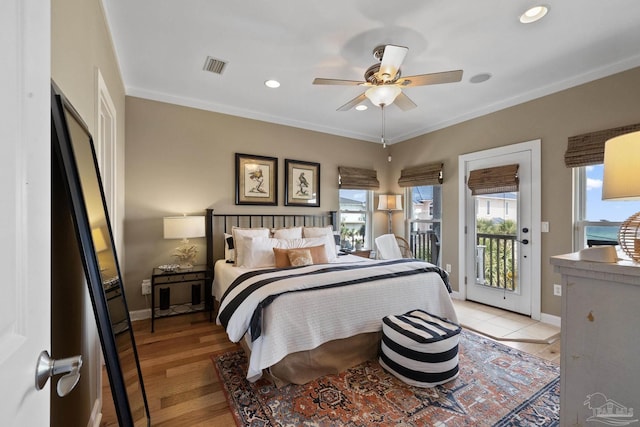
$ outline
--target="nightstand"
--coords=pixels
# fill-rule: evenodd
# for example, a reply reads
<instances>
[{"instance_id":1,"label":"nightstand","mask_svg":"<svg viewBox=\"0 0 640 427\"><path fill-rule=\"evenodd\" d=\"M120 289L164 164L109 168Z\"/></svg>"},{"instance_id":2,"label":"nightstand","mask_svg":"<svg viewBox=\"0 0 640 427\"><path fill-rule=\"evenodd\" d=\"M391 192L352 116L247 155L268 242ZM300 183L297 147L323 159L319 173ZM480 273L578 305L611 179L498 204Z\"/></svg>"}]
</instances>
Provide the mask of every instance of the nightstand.
<instances>
[{"instance_id":1,"label":"nightstand","mask_svg":"<svg viewBox=\"0 0 640 427\"><path fill-rule=\"evenodd\" d=\"M155 319L157 318L203 311L211 310L211 285L212 281L206 265L197 265L188 270L184 270L178 269L170 272L162 270L158 268L154 268L152 272L151 285L151 332L154 332ZM167 289L167 302L168 308L160 308L160 298L155 296L160 293L156 289L160 290ZM193 299L199 299L198 304L192 304ZM199 285L201 289L194 288L190 285Z\"/></svg>"},{"instance_id":2,"label":"nightstand","mask_svg":"<svg viewBox=\"0 0 640 427\"><path fill-rule=\"evenodd\" d=\"M350 253L353 255L354 255L365 258L370 258L371 252L371 250L356 250Z\"/></svg>"}]
</instances>

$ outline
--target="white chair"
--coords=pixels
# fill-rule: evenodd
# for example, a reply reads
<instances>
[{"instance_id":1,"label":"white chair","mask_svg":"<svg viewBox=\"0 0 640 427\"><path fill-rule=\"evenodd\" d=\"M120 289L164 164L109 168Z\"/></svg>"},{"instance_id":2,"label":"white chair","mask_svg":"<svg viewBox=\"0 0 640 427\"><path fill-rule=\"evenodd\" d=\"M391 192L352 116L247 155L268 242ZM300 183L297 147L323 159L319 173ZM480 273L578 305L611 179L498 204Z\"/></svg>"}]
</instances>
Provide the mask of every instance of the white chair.
<instances>
[{"instance_id":1,"label":"white chair","mask_svg":"<svg viewBox=\"0 0 640 427\"><path fill-rule=\"evenodd\" d=\"M395 259L404 258L401 250L396 239L396 236L392 234L387 234L379 236L375 240L375 244L377 256L377 259Z\"/></svg>"}]
</instances>

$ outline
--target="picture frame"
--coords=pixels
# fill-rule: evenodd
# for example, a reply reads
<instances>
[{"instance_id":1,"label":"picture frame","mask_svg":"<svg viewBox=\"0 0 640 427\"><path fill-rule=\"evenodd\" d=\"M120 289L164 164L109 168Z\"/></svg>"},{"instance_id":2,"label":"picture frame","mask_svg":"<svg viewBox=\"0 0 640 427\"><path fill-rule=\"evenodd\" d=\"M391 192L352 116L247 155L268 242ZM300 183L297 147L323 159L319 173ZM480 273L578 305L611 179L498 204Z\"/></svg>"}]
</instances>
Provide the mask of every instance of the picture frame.
<instances>
[{"instance_id":1,"label":"picture frame","mask_svg":"<svg viewBox=\"0 0 640 427\"><path fill-rule=\"evenodd\" d=\"M316 207L320 207L320 164L318 163L288 159L285 159L285 206L293 206Z\"/></svg>"},{"instance_id":2,"label":"picture frame","mask_svg":"<svg viewBox=\"0 0 640 427\"><path fill-rule=\"evenodd\" d=\"M277 190L278 162L277 158L237 153L235 155L235 189L236 193L235 202L236 205L268 205L273 206L277 205Z\"/></svg>"}]
</instances>

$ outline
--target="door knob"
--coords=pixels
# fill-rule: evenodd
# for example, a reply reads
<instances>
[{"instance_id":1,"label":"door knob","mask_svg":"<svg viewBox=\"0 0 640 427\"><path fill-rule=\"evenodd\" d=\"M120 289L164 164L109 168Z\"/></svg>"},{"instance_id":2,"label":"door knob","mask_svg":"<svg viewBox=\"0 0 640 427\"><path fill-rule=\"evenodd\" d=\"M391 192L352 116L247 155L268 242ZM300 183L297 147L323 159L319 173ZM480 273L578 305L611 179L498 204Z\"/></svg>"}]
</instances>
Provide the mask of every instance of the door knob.
<instances>
[{"instance_id":1,"label":"door knob","mask_svg":"<svg viewBox=\"0 0 640 427\"><path fill-rule=\"evenodd\" d=\"M57 360L51 359L47 351L42 351L39 356L37 363L35 380L37 390L41 390L46 384L49 378L61 374L65 374L58 381L56 389L59 396L63 397L70 393L77 384L80 378L80 369L82 366L82 355Z\"/></svg>"},{"instance_id":2,"label":"door knob","mask_svg":"<svg viewBox=\"0 0 640 427\"><path fill-rule=\"evenodd\" d=\"M529 241L528 239L522 239L524 240L520 240L519 242L525 245L526 245L530 242Z\"/></svg>"}]
</instances>

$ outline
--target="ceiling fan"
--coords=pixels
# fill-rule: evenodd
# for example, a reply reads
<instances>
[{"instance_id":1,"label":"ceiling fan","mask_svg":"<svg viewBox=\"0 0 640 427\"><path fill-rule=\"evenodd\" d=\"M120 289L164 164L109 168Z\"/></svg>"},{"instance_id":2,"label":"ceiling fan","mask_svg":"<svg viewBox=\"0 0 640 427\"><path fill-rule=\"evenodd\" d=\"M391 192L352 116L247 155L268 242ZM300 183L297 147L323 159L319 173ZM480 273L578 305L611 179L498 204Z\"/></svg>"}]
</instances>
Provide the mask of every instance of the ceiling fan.
<instances>
[{"instance_id":1,"label":"ceiling fan","mask_svg":"<svg viewBox=\"0 0 640 427\"><path fill-rule=\"evenodd\" d=\"M369 87L366 91L348 102L337 109L339 111L348 111L368 98L373 104L382 107L395 103L400 108L404 111L412 109L417 106L411 99L402 92L402 88L407 87L457 82L461 80L463 71L459 70L417 75L405 77L401 76L400 68L408 51L407 47L392 45L378 45L373 51L373 55L379 62L369 67L364 74L365 81L360 81L322 78L314 78L313 85L354 85Z\"/></svg>"}]
</instances>

